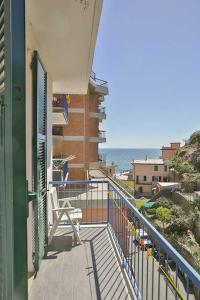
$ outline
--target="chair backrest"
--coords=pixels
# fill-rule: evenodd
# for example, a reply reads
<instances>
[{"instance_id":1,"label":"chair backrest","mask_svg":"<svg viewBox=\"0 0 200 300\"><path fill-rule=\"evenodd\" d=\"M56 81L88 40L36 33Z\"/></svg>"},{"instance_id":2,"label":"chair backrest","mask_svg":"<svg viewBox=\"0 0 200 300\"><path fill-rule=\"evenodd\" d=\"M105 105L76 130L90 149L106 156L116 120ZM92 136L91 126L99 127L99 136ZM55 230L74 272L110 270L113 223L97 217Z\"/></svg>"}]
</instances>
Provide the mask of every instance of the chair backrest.
<instances>
[{"instance_id":1,"label":"chair backrest","mask_svg":"<svg viewBox=\"0 0 200 300\"><path fill-rule=\"evenodd\" d=\"M54 209L60 208L59 207L57 193L56 187L52 187L50 190L51 200L53 210Z\"/></svg>"}]
</instances>

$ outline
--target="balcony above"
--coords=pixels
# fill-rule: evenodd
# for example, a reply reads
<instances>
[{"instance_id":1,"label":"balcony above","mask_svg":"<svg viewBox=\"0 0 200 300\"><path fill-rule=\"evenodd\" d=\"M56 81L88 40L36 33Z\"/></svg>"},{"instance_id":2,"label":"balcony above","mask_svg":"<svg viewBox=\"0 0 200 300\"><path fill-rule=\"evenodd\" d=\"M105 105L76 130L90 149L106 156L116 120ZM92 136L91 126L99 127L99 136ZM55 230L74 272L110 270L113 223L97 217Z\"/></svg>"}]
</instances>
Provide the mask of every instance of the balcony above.
<instances>
[{"instance_id":1,"label":"balcony above","mask_svg":"<svg viewBox=\"0 0 200 300\"><path fill-rule=\"evenodd\" d=\"M104 102L105 100L105 99L104 95L100 96L99 97L98 99L100 102Z\"/></svg>"},{"instance_id":2,"label":"balcony above","mask_svg":"<svg viewBox=\"0 0 200 300\"><path fill-rule=\"evenodd\" d=\"M40 48L43 59L43 63L48 67L48 71L53 82L53 93L85 94L87 93L88 85L95 47L102 7L102 0L89 0L85 1L77 0L63 0L59 1L49 0L26 0L26 19Z\"/></svg>"},{"instance_id":3,"label":"balcony above","mask_svg":"<svg viewBox=\"0 0 200 300\"><path fill-rule=\"evenodd\" d=\"M89 169L98 169L102 167L103 166L105 166L106 162L104 161L98 160L100 161L92 162L89 164Z\"/></svg>"},{"instance_id":4,"label":"balcony above","mask_svg":"<svg viewBox=\"0 0 200 300\"><path fill-rule=\"evenodd\" d=\"M91 118L96 118L100 120L100 121L104 119L106 119L105 107L100 107L98 111L99 112L90 112L89 115Z\"/></svg>"},{"instance_id":5,"label":"balcony above","mask_svg":"<svg viewBox=\"0 0 200 300\"><path fill-rule=\"evenodd\" d=\"M92 71L90 75L90 79L89 83L91 87L92 88L93 88L95 92L102 96L108 95L109 93L107 81L105 81L96 77L96 74Z\"/></svg>"},{"instance_id":6,"label":"balcony above","mask_svg":"<svg viewBox=\"0 0 200 300\"><path fill-rule=\"evenodd\" d=\"M68 122L68 105L65 98L65 95L60 95L57 97L54 96L52 106L53 104L53 111L52 124L55 125L66 125Z\"/></svg>"},{"instance_id":7,"label":"balcony above","mask_svg":"<svg viewBox=\"0 0 200 300\"><path fill-rule=\"evenodd\" d=\"M105 143L106 142L106 138L105 131L99 131L99 133L98 137L90 137L89 140L90 142L97 143Z\"/></svg>"}]
</instances>

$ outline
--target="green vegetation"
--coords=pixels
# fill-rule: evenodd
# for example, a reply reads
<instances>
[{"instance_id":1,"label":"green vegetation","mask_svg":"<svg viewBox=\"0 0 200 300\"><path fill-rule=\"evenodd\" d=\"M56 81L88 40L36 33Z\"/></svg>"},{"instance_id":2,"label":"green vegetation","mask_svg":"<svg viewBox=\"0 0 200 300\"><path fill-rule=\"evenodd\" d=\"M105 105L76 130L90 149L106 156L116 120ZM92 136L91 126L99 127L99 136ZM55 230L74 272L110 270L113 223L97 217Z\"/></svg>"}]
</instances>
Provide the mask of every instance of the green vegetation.
<instances>
[{"instance_id":1,"label":"green vegetation","mask_svg":"<svg viewBox=\"0 0 200 300\"><path fill-rule=\"evenodd\" d=\"M199 130L195 132L190 136L188 143L191 144L196 144L196 143L200 144L200 130Z\"/></svg>"},{"instance_id":2,"label":"green vegetation","mask_svg":"<svg viewBox=\"0 0 200 300\"><path fill-rule=\"evenodd\" d=\"M175 170L181 174L186 173L195 173L200 172L200 131L196 131L191 135L189 139L185 144L184 146L177 150L173 159L171 163L170 167L175 169Z\"/></svg>"},{"instance_id":3,"label":"green vegetation","mask_svg":"<svg viewBox=\"0 0 200 300\"><path fill-rule=\"evenodd\" d=\"M181 186L184 192L187 193L192 193L196 190L197 186L197 183L198 177L189 175L183 178L181 182Z\"/></svg>"},{"instance_id":4,"label":"green vegetation","mask_svg":"<svg viewBox=\"0 0 200 300\"><path fill-rule=\"evenodd\" d=\"M200 198L196 198L195 200L194 198L193 205L194 209L196 209L200 210Z\"/></svg>"},{"instance_id":5,"label":"green vegetation","mask_svg":"<svg viewBox=\"0 0 200 300\"><path fill-rule=\"evenodd\" d=\"M163 230L165 226L165 224L168 220L169 221L171 214L171 210L168 208L164 207L160 207L156 209L156 214L157 218L161 221L163 225Z\"/></svg>"},{"instance_id":6,"label":"green vegetation","mask_svg":"<svg viewBox=\"0 0 200 300\"><path fill-rule=\"evenodd\" d=\"M183 202L183 205L174 204L171 197L162 196L158 199L159 207L157 208L147 208L143 207L142 211L146 217L158 231L160 231L177 250L182 254L197 271L200 271L200 236L199 232L200 226L200 198L197 196L193 203L191 203L190 209L186 209ZM184 186L188 188L188 183Z\"/></svg>"},{"instance_id":7,"label":"green vegetation","mask_svg":"<svg viewBox=\"0 0 200 300\"><path fill-rule=\"evenodd\" d=\"M127 189L128 192L129 189L132 190L134 189L134 181L130 180L126 180L116 179L114 180L125 189Z\"/></svg>"},{"instance_id":8,"label":"green vegetation","mask_svg":"<svg viewBox=\"0 0 200 300\"><path fill-rule=\"evenodd\" d=\"M147 200L141 199L135 199L136 204L136 208L139 209L142 207Z\"/></svg>"},{"instance_id":9,"label":"green vegetation","mask_svg":"<svg viewBox=\"0 0 200 300\"><path fill-rule=\"evenodd\" d=\"M145 211L150 215L156 215L156 212L157 208L150 208Z\"/></svg>"},{"instance_id":10,"label":"green vegetation","mask_svg":"<svg viewBox=\"0 0 200 300\"><path fill-rule=\"evenodd\" d=\"M131 189L134 189L135 185L134 186L134 181L132 180L127 180L126 182L125 180L125 184Z\"/></svg>"}]
</instances>

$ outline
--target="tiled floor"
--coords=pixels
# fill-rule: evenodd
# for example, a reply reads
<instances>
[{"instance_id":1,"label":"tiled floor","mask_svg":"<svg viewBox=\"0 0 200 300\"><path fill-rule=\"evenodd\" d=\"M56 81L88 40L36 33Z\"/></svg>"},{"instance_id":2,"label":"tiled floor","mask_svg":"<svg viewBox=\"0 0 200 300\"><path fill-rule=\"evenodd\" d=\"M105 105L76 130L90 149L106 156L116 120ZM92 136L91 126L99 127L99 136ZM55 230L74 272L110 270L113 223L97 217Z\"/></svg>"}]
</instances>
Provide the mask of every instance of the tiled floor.
<instances>
[{"instance_id":1,"label":"tiled floor","mask_svg":"<svg viewBox=\"0 0 200 300\"><path fill-rule=\"evenodd\" d=\"M39 272L34 280L29 293L29 300L55 300L66 299L71 300L110 299L131 299L125 282L114 250L106 227L91 228L85 227L81 229L82 245L73 246L72 237L72 233L66 233L66 229L59 229L56 236L54 237L46 258L42 261Z\"/></svg>"}]
</instances>

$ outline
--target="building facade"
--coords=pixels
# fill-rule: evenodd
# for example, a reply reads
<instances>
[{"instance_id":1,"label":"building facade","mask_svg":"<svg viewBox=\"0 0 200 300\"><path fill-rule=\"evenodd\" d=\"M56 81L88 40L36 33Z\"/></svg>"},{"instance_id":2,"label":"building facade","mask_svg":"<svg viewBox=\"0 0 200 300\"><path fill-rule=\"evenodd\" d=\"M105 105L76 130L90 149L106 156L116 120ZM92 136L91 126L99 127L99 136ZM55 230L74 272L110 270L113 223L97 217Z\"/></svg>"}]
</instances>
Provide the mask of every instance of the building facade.
<instances>
[{"instance_id":1,"label":"building facade","mask_svg":"<svg viewBox=\"0 0 200 300\"><path fill-rule=\"evenodd\" d=\"M133 179L135 183L135 195L143 195L150 196L153 192L153 188L155 188L158 182L162 182L177 181L177 175L171 170L169 166L172 159L175 153L180 147L180 143L171 143L169 147L165 147L163 146L161 150L163 155L158 159L151 159L147 158L143 160L133 160L132 164L133 166Z\"/></svg>"},{"instance_id":2,"label":"building facade","mask_svg":"<svg viewBox=\"0 0 200 300\"><path fill-rule=\"evenodd\" d=\"M69 159L67 163L68 169L68 180L82 180L89 179L89 171L92 169L99 169L101 162L98 151L99 143L106 142L105 131L100 130L100 123L106 118L105 107L103 106L104 96L108 94L107 82L97 79L94 73L92 73L88 87L88 91L86 95L72 94L68 97L68 123L64 122L59 124L53 123L53 159L55 160L61 158L65 160L71 157L74 159ZM54 98L62 100L65 95L55 94Z\"/></svg>"}]
</instances>

